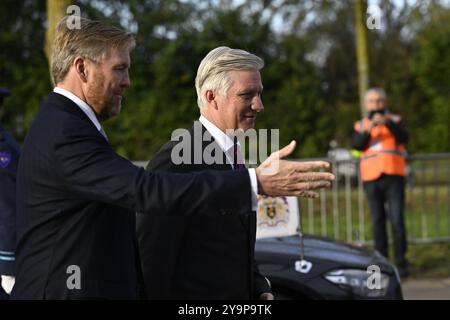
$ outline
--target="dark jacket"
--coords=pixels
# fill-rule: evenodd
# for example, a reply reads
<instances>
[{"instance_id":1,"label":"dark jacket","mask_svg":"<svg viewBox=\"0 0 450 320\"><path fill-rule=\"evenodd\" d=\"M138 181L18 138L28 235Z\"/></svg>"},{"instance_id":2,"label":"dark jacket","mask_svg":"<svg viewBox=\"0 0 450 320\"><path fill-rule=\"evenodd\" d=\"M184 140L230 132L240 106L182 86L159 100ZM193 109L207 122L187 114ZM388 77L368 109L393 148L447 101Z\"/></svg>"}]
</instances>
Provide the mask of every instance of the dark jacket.
<instances>
[{"instance_id":1,"label":"dark jacket","mask_svg":"<svg viewBox=\"0 0 450 320\"><path fill-rule=\"evenodd\" d=\"M20 147L10 134L0 125L0 275L7 275L14 276L15 272L15 253L16 231L16 175L20 152Z\"/></svg>"},{"instance_id":2,"label":"dark jacket","mask_svg":"<svg viewBox=\"0 0 450 320\"><path fill-rule=\"evenodd\" d=\"M246 214L251 203L246 197L236 194L231 198L222 196L236 189L251 190L248 172L189 174L181 175L146 172L115 153L107 141L75 103L60 94L52 93L42 106L25 140L19 164L17 179L17 277L11 298L28 299L60 299L81 298L136 299L142 297L142 277L135 233L135 211L165 215L219 215L229 212ZM213 209L209 203L217 203ZM74 287L78 282L82 286Z\"/></svg>"},{"instance_id":3,"label":"dark jacket","mask_svg":"<svg viewBox=\"0 0 450 320\"><path fill-rule=\"evenodd\" d=\"M246 215L233 215L218 217L185 216L179 219L169 216L152 216L138 214L137 221L138 236L146 291L148 299L257 299L262 292L272 292L266 280L260 273L254 261L254 252L256 229L256 214L249 209ZM170 141L163 146L150 162L147 171L199 172L209 169L224 172L232 172L232 166L226 163L225 155L217 145L222 160L222 164L185 164L175 165L171 159L172 151L179 141ZM250 190L239 188L225 194L232 203L232 195L239 193L251 200ZM194 130L190 129L192 151L195 143L201 146L202 153L211 142L198 140L194 142ZM197 190L197 196L202 197L207 190ZM211 208L217 207L218 203L210 202ZM206 129L202 126L203 133Z\"/></svg>"}]
</instances>

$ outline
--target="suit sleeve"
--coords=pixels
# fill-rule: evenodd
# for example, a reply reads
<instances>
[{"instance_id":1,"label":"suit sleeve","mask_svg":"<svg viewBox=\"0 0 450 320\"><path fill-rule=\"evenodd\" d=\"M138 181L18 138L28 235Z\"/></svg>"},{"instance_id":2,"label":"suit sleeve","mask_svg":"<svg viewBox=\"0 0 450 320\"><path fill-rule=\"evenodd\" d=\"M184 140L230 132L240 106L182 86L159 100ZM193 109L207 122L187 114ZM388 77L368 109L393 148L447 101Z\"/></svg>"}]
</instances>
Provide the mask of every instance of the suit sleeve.
<instances>
[{"instance_id":1,"label":"suit sleeve","mask_svg":"<svg viewBox=\"0 0 450 320\"><path fill-rule=\"evenodd\" d=\"M80 128L80 121L66 124L53 143L54 158L58 161L55 171L65 183L67 190L87 200L100 201L113 204L139 212L151 214L204 215L224 215L234 213L245 214L251 206L251 202L246 195L250 192L250 182L247 170L226 172L208 171L192 173L147 172L133 165L130 161L117 155L103 137L90 127ZM232 191L240 189L249 191L236 193Z\"/></svg>"}]
</instances>

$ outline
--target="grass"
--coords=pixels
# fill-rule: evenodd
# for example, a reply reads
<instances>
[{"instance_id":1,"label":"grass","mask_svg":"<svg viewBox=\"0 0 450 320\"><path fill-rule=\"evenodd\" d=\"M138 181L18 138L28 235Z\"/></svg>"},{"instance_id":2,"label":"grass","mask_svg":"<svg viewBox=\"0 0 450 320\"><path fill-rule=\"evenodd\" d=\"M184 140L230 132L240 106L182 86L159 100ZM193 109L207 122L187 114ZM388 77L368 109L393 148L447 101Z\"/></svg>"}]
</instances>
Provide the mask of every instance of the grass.
<instances>
[{"instance_id":1,"label":"grass","mask_svg":"<svg viewBox=\"0 0 450 320\"><path fill-rule=\"evenodd\" d=\"M412 243L416 241L444 238L450 238L450 185L438 184L414 184L406 189L405 220L409 245L407 256L411 266L411 278L445 278L450 277L450 241L437 243ZM365 194L359 195L357 189L352 189L351 194L346 197L345 190L338 190L333 199L333 193L329 190L321 193L321 198L313 200L303 199L298 200L302 214L302 224L305 233L325 236L336 239L353 242L367 242L373 239L371 218L368 211ZM390 249L390 259L393 263L392 243ZM363 211L362 215L363 219L360 219L360 207ZM389 227L389 238L392 239L391 231ZM360 229L363 222L364 228Z\"/></svg>"},{"instance_id":2,"label":"grass","mask_svg":"<svg viewBox=\"0 0 450 320\"><path fill-rule=\"evenodd\" d=\"M345 190L339 190L334 194L330 190L321 194L321 198L313 200L303 198L299 200L300 209L302 213L303 228L306 233L321 235L348 241L366 241L372 239L372 226L365 194L360 194L357 189L352 189L350 193L346 194ZM433 239L450 237L450 186L440 185L432 186L416 186L408 187L406 192L405 215L405 221L409 240Z\"/></svg>"},{"instance_id":3,"label":"grass","mask_svg":"<svg viewBox=\"0 0 450 320\"><path fill-rule=\"evenodd\" d=\"M450 278L450 242L444 242L440 243L410 244L408 246L407 258L410 264L410 278L415 279L435 279ZM394 258L392 244L389 249L389 259L394 265ZM373 249L373 245L367 245L367 247Z\"/></svg>"},{"instance_id":4,"label":"grass","mask_svg":"<svg viewBox=\"0 0 450 320\"><path fill-rule=\"evenodd\" d=\"M407 256L411 264L411 278L446 278L450 277L450 243L433 243L429 244L414 244L409 246L409 251Z\"/></svg>"}]
</instances>

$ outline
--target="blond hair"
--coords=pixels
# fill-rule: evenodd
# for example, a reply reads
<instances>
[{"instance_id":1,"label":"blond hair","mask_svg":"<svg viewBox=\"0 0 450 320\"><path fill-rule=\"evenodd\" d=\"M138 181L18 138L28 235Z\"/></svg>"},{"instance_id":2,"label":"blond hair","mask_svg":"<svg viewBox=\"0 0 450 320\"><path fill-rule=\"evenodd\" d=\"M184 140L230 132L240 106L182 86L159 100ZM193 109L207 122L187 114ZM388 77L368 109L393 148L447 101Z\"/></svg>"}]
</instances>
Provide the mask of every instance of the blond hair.
<instances>
[{"instance_id":1,"label":"blond hair","mask_svg":"<svg viewBox=\"0 0 450 320\"><path fill-rule=\"evenodd\" d=\"M112 49L115 48L132 50L135 45L135 40L132 34L117 27L107 25L99 21L95 21L80 17L80 28L69 29L67 22L68 16L66 16L58 23L52 48L51 61L51 71L52 81L54 85L64 80L74 60L78 55L97 63Z\"/></svg>"},{"instance_id":2,"label":"blond hair","mask_svg":"<svg viewBox=\"0 0 450 320\"><path fill-rule=\"evenodd\" d=\"M249 70L261 70L264 66L264 61L257 56L246 51L238 49L234 49L222 46L211 50L200 63L195 81L195 85L197 93L197 103L199 108L201 109L205 107L207 103L204 93L207 90L211 90L216 93L222 95L226 95L232 83L229 74L230 71Z\"/></svg>"}]
</instances>

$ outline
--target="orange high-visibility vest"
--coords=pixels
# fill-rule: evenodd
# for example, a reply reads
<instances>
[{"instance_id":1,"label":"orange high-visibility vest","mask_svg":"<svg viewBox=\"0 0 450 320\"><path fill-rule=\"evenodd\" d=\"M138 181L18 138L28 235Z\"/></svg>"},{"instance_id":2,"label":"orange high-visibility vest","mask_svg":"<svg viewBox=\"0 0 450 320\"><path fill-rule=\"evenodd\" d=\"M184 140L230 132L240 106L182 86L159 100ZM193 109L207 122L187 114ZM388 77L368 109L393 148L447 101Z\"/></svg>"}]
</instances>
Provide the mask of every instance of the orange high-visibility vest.
<instances>
[{"instance_id":1,"label":"orange high-visibility vest","mask_svg":"<svg viewBox=\"0 0 450 320\"><path fill-rule=\"evenodd\" d=\"M370 133L370 138L368 146L363 152L360 161L360 167L361 177L363 181L370 181L378 179L383 174L405 176L406 166L406 150L404 144L399 144L397 143L393 134L386 125L380 125L373 127ZM368 131L369 121L367 117L355 123L354 129L358 132ZM390 119L397 123L401 120L400 116L391 114Z\"/></svg>"}]
</instances>

